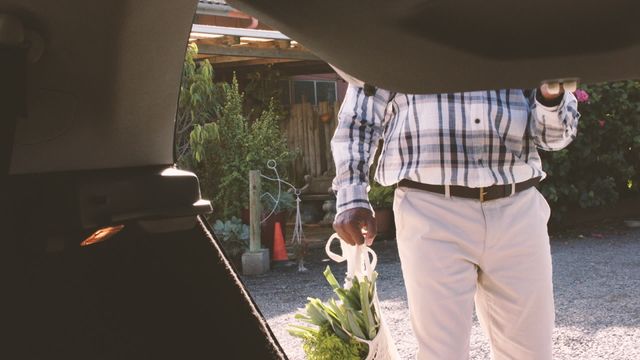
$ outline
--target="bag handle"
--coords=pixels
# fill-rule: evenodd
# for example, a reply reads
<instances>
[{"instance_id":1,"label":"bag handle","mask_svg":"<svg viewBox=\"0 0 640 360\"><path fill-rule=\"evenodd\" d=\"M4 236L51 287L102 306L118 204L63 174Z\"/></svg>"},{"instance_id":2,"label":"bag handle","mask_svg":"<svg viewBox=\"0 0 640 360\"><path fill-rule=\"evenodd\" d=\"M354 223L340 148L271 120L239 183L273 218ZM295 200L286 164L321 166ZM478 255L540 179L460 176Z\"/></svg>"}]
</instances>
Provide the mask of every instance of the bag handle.
<instances>
[{"instance_id":1,"label":"bag handle","mask_svg":"<svg viewBox=\"0 0 640 360\"><path fill-rule=\"evenodd\" d=\"M347 271L343 287L347 289L352 286L352 279L355 276L361 279L365 276L371 279L377 263L377 256L375 252L365 244L359 245L351 245L347 243L334 233L328 240L325 246L325 250L329 258L339 263L347 260ZM358 341L368 345L370 349L366 359L375 359L380 345L375 345L381 342L382 337L389 335L380 334L376 335L377 340L366 340L358 337L349 332L344 327L340 327L344 332ZM330 248L335 239L340 240L341 254L334 253ZM372 301L378 315L380 307L376 289ZM379 331L386 331L381 322Z\"/></svg>"},{"instance_id":2,"label":"bag handle","mask_svg":"<svg viewBox=\"0 0 640 360\"><path fill-rule=\"evenodd\" d=\"M347 261L347 271L345 281L345 287L347 288L351 286L351 281L354 277L354 276L360 279L364 278L365 276L371 279L377 263L377 256L375 252L365 244L357 245L351 245L342 240L335 232L329 239L325 246L325 250L329 258L339 263L342 262ZM337 239L340 241L341 250L342 254L337 254L332 251L330 247L334 240Z\"/></svg>"}]
</instances>

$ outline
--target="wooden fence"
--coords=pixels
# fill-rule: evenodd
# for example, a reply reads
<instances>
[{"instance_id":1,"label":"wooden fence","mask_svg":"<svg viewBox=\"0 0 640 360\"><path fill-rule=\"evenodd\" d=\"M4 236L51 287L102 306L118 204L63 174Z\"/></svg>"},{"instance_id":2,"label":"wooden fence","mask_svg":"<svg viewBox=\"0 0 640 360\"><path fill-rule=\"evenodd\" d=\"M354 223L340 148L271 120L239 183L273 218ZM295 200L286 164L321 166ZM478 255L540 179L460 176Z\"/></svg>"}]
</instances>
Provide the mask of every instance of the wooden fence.
<instances>
[{"instance_id":1,"label":"wooden fence","mask_svg":"<svg viewBox=\"0 0 640 360\"><path fill-rule=\"evenodd\" d=\"M291 105L289 120L285 125L289 148L293 150L298 149L300 153L293 165L293 171L296 179L300 179L307 174L315 177L335 174L335 167L331 153L330 142L337 124L337 115L340 104L323 102L315 106L307 102Z\"/></svg>"}]
</instances>

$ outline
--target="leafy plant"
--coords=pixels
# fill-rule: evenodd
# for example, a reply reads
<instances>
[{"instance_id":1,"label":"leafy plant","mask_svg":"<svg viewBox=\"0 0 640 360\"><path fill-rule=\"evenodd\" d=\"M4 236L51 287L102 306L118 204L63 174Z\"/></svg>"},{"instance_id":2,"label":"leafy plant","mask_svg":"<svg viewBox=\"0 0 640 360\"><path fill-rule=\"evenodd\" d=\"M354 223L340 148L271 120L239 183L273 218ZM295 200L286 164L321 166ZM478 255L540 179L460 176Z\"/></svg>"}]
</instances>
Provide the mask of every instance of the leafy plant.
<instances>
[{"instance_id":1,"label":"leafy plant","mask_svg":"<svg viewBox=\"0 0 640 360\"><path fill-rule=\"evenodd\" d=\"M216 123L207 123L203 125L195 124L190 134L189 141L190 146L193 158L198 163L204 160L207 154L211 152L211 146L217 144L220 138L218 127Z\"/></svg>"},{"instance_id":2,"label":"leafy plant","mask_svg":"<svg viewBox=\"0 0 640 360\"><path fill-rule=\"evenodd\" d=\"M303 347L309 359L335 359L339 357L330 357L333 351L344 355L346 359L361 359L365 357L368 351L367 345L356 340L373 340L378 332L380 325L380 320L373 303L377 273L373 273L372 279L365 278L359 281L355 276L349 289L342 288L328 266L323 273L325 277L333 289L339 300L331 299L327 302L323 302L319 299L310 298L305 308L305 313L296 314L295 318L313 326L290 325L289 334L303 339ZM341 342L336 342L335 337L339 338Z\"/></svg>"},{"instance_id":3,"label":"leafy plant","mask_svg":"<svg viewBox=\"0 0 640 360\"><path fill-rule=\"evenodd\" d=\"M219 213L223 217L239 216L241 211L248 203L248 174L252 167L248 157L249 145L251 141L248 122L242 111L243 97L239 90L237 81L234 76L232 83L223 85L224 103L218 123L220 139L213 153L214 161L209 166L209 171L214 171L211 175L216 177L216 183L207 195L211 198Z\"/></svg>"},{"instance_id":4,"label":"leafy plant","mask_svg":"<svg viewBox=\"0 0 640 360\"><path fill-rule=\"evenodd\" d=\"M272 193L270 192L265 194L262 198L262 208L263 212L271 212L272 209L276 209L273 211L276 213L293 209L296 207L294 194L281 190L279 200L278 195L277 189Z\"/></svg>"},{"instance_id":5,"label":"leafy plant","mask_svg":"<svg viewBox=\"0 0 640 360\"><path fill-rule=\"evenodd\" d=\"M321 326L316 334L301 332L299 336L303 341L303 348L308 360L333 360L337 359L350 360L358 360L363 359L366 355L368 350L366 345L353 339L346 342L335 334L328 325Z\"/></svg>"},{"instance_id":6,"label":"leafy plant","mask_svg":"<svg viewBox=\"0 0 640 360\"><path fill-rule=\"evenodd\" d=\"M394 187L390 186L383 186L374 181L371 181L370 190L368 194L369 200L371 204L374 208L388 208L392 207L393 203L394 195Z\"/></svg>"},{"instance_id":7,"label":"leafy plant","mask_svg":"<svg viewBox=\"0 0 640 360\"><path fill-rule=\"evenodd\" d=\"M281 73L270 65L268 65L265 70L252 72L247 75L249 81L244 89L247 97L245 109L253 115L259 116L264 111L275 105L275 112L279 118L285 118L288 114L278 100L282 99L283 91L281 84L282 77ZM251 116L252 120L256 116Z\"/></svg>"},{"instance_id":8,"label":"leafy plant","mask_svg":"<svg viewBox=\"0 0 640 360\"><path fill-rule=\"evenodd\" d=\"M176 117L175 144L177 161L181 163L190 159L186 156L190 151L189 142L190 134L195 125L203 125L213 121L220 106L220 87L213 82L214 71L208 60L204 60L200 62L196 62L195 58L198 52L197 45L192 43L188 45L185 57L181 82L180 87L180 93Z\"/></svg>"},{"instance_id":9,"label":"leafy plant","mask_svg":"<svg viewBox=\"0 0 640 360\"><path fill-rule=\"evenodd\" d=\"M215 234L221 241L227 253L232 257L240 255L249 247L249 226L242 223L242 221L235 217L233 217L226 221L218 220L214 223L213 230Z\"/></svg>"},{"instance_id":10,"label":"leafy plant","mask_svg":"<svg viewBox=\"0 0 640 360\"><path fill-rule=\"evenodd\" d=\"M268 107L263 111L258 119L251 125L249 137L249 147L247 155L248 160L252 165L254 170L260 170L264 173L270 171L267 167L267 163L270 159L275 161L279 169L286 169L293 158L293 153L289 150L286 137L283 134L279 125L282 116L278 111L278 106L276 101L272 99ZM277 185L272 182L266 184L266 189L273 193ZM281 176L287 177L286 171L282 170Z\"/></svg>"},{"instance_id":11,"label":"leafy plant","mask_svg":"<svg viewBox=\"0 0 640 360\"><path fill-rule=\"evenodd\" d=\"M623 81L585 86L576 93L580 101L579 110L582 115L579 124L578 135L574 141L567 149L556 152L541 152L544 168L549 176L541 185L541 190L553 208L553 223L559 223L574 208L589 208L615 204L620 198L639 197L640 193L640 81Z\"/></svg>"},{"instance_id":12,"label":"leafy plant","mask_svg":"<svg viewBox=\"0 0 640 360\"><path fill-rule=\"evenodd\" d=\"M282 134L279 127L279 118L273 106L262 112L261 116L251 125L242 110L243 95L239 90L237 81L234 77L233 83L224 85L224 106L218 121L219 140L215 148L212 152L212 162L207 166L215 171L216 183L212 185L209 194L223 217L238 216L244 208L249 207L248 190L248 174L250 170L259 170L266 173L268 160L274 160L285 169L291 158L291 154L288 149L286 139ZM273 193L275 184L266 182L263 190Z\"/></svg>"},{"instance_id":13,"label":"leafy plant","mask_svg":"<svg viewBox=\"0 0 640 360\"><path fill-rule=\"evenodd\" d=\"M281 106L272 98L279 95L276 85L279 75L275 72L268 72L263 75L254 74L248 86L258 107L258 117L251 123L249 116L253 111L245 111L246 106L244 94L240 92L237 80L235 76L230 84L213 82L213 68L207 60L196 61L197 45L191 43L186 50L176 124L176 155L179 166L193 171L198 175L204 197L213 200L215 215L225 218L240 216L242 209L248 207L248 170L267 170L266 165L268 160L274 159L282 169L286 169L292 157L287 147L287 142L281 133L279 124L284 115ZM264 190L274 193L274 184L265 183ZM278 206L288 206L284 202Z\"/></svg>"}]
</instances>

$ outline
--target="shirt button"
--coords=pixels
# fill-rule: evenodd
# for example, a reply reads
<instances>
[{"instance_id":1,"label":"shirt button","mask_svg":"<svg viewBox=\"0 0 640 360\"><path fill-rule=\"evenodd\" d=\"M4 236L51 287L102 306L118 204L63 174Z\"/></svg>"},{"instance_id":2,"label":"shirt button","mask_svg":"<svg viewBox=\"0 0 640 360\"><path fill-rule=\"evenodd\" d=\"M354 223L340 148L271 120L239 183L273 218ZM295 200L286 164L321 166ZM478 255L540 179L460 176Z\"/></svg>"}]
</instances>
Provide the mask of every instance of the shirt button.
<instances>
[{"instance_id":1,"label":"shirt button","mask_svg":"<svg viewBox=\"0 0 640 360\"><path fill-rule=\"evenodd\" d=\"M475 121L476 124L478 124L482 121L480 119L476 118Z\"/></svg>"}]
</instances>

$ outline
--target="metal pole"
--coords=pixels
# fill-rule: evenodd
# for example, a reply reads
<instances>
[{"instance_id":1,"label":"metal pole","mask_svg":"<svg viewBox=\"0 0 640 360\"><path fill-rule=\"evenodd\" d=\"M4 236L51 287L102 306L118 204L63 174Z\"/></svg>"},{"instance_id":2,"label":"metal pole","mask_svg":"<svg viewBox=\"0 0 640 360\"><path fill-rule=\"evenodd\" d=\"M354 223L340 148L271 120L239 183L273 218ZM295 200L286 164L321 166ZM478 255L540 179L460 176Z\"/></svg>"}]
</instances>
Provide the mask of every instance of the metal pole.
<instances>
[{"instance_id":1,"label":"metal pole","mask_svg":"<svg viewBox=\"0 0 640 360\"><path fill-rule=\"evenodd\" d=\"M250 219L250 251L255 252L259 251L261 247L261 204L260 200L261 190L261 176L259 170L251 170L249 173Z\"/></svg>"}]
</instances>

